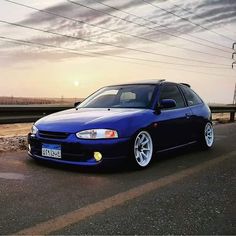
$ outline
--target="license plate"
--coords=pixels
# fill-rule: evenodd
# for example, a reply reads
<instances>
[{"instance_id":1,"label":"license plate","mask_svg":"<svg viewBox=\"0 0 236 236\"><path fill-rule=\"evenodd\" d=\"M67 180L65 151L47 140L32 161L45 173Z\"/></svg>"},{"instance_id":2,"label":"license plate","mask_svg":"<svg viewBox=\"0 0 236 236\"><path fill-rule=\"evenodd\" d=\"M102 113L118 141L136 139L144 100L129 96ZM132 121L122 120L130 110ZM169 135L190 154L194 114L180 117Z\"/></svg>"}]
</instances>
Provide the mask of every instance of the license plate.
<instances>
[{"instance_id":1,"label":"license plate","mask_svg":"<svg viewBox=\"0 0 236 236\"><path fill-rule=\"evenodd\" d=\"M47 157L55 158L60 159L61 157L61 145L55 144L42 144L42 156Z\"/></svg>"}]
</instances>

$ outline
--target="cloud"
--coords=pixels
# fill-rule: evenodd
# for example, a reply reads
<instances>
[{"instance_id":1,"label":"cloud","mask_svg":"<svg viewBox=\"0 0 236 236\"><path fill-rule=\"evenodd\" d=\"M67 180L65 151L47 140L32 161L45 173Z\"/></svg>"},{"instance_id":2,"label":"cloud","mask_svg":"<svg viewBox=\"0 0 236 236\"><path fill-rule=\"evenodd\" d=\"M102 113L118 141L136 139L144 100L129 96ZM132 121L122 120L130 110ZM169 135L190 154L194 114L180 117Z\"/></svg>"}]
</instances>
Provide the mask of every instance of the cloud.
<instances>
[{"instance_id":1,"label":"cloud","mask_svg":"<svg viewBox=\"0 0 236 236\"><path fill-rule=\"evenodd\" d=\"M72 18L76 18L84 20L84 19L89 20L94 20L98 18L102 18L104 14L102 13L103 12L110 14L111 14L117 11L116 10L99 4L93 1L77 1L77 2L89 7L102 11L102 12L95 11L95 10L88 9L85 7L74 4L72 3L75 2L76 4L76 0L71 1L73 2L68 1L64 3L58 4L58 5L46 8L45 11L51 12ZM51 21L55 21L55 16L53 15L48 14L40 12L36 12L32 14L28 17L28 18L22 21L21 22L21 23L32 24L40 24ZM132 2L125 3L119 6L118 8L122 10L124 10L128 8L142 5L142 1L130 1ZM109 18L109 16L106 17Z\"/></svg>"},{"instance_id":2,"label":"cloud","mask_svg":"<svg viewBox=\"0 0 236 236\"><path fill-rule=\"evenodd\" d=\"M193 22L204 25L204 26L209 25L212 27L219 26L219 24L224 24L224 22L230 22L235 23L236 21L236 14L235 16L236 8L236 1L234 0L202 0L200 1L186 1L184 5L184 7L180 4L177 5L181 8L178 8L178 14L193 21ZM187 11L183 10L186 9Z\"/></svg>"},{"instance_id":3,"label":"cloud","mask_svg":"<svg viewBox=\"0 0 236 236\"><path fill-rule=\"evenodd\" d=\"M91 50L104 52L108 51L115 54L123 52L114 47L105 46L105 43L132 47L134 48L148 43L143 40L127 35L128 34L136 35L153 40L162 41L172 39L172 37L164 32L177 35L181 35L189 34L204 30L186 21L147 4L141 0L129 1L125 0L117 1L113 0L105 1L100 1L120 9L140 16L149 20L138 19L123 12L117 12L115 9L104 6L91 0L87 1L77 0L73 0L95 9L124 18L125 20L118 19L68 2L61 3L44 9L46 11L61 15L78 20L84 21L97 27L92 26L41 12L34 12L18 24L30 25L36 28L49 30L58 33L75 37L79 39L74 39L62 36L37 32L37 36L32 30L32 36L27 38L27 40L56 46L73 48L76 50ZM184 6L181 0L175 2L176 6L168 1L157 2L153 0L148 1L184 18L186 18L210 28L215 28L226 23L236 23L236 0L203 0L185 1ZM109 29L115 30L123 33L108 32ZM132 21L144 26L139 26L126 21ZM45 50L42 50L42 56L45 56ZM47 58L54 60L57 56L54 59L51 55ZM158 25L166 26L169 28L159 27ZM67 58L71 53L65 55ZM22 55L27 58L27 54ZM156 22L156 25L150 22ZM90 40L93 42L85 42Z\"/></svg>"}]
</instances>

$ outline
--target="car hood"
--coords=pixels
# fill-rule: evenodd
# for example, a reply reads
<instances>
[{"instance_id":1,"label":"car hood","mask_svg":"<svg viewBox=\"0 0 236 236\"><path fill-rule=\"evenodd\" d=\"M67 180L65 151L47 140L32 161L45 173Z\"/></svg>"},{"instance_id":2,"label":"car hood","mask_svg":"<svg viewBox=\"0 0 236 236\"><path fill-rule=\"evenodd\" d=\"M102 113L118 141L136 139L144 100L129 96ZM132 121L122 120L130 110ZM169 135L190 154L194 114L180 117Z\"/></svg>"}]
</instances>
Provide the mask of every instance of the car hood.
<instances>
[{"instance_id":1,"label":"car hood","mask_svg":"<svg viewBox=\"0 0 236 236\"><path fill-rule=\"evenodd\" d=\"M115 129L120 126L120 121L125 127L125 123L129 123L130 119L134 117L138 116L148 110L145 109L127 109L129 108L122 109L114 108L116 109L90 108L83 108L78 110L74 109L71 109L60 112L55 113L44 117L35 123L35 124L39 130L47 131L62 132L67 132L74 133L83 130L87 129L102 128L106 128Z\"/></svg>"}]
</instances>

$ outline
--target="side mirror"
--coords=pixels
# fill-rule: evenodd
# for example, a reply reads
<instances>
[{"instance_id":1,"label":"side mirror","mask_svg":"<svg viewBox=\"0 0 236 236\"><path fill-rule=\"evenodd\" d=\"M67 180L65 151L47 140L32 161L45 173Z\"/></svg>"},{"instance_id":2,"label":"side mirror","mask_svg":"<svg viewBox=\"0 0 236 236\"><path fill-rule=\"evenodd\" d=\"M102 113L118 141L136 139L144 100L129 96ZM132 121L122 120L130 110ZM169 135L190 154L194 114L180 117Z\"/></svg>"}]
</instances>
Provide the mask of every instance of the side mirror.
<instances>
[{"instance_id":1,"label":"side mirror","mask_svg":"<svg viewBox=\"0 0 236 236\"><path fill-rule=\"evenodd\" d=\"M74 105L75 109L81 102L75 102Z\"/></svg>"},{"instance_id":2,"label":"side mirror","mask_svg":"<svg viewBox=\"0 0 236 236\"><path fill-rule=\"evenodd\" d=\"M176 107L176 101L172 99L164 99L160 101L160 106L161 110L163 108L172 108Z\"/></svg>"}]
</instances>

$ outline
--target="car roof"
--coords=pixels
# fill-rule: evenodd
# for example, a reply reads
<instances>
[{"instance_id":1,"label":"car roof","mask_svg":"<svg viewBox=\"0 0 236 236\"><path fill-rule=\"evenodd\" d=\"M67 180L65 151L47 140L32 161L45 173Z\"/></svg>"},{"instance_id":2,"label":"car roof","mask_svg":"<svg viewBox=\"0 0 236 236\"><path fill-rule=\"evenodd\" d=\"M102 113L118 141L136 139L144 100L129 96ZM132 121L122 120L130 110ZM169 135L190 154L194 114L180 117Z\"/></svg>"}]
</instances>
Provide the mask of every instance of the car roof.
<instances>
[{"instance_id":1,"label":"car roof","mask_svg":"<svg viewBox=\"0 0 236 236\"><path fill-rule=\"evenodd\" d=\"M166 81L165 79L160 79L162 80L141 80L133 82L128 83L124 83L120 84L110 85L111 86L120 86L135 85L159 85L164 83L173 84L179 84L184 85L188 87L190 87L190 85L186 83L178 83Z\"/></svg>"},{"instance_id":2,"label":"car roof","mask_svg":"<svg viewBox=\"0 0 236 236\"><path fill-rule=\"evenodd\" d=\"M130 85L134 85L138 84L138 85L142 84L146 85L148 84L152 85L156 85L164 82L166 80L162 79L164 80L142 80L131 82L124 83L120 84L112 85L110 86L115 86Z\"/></svg>"}]
</instances>

